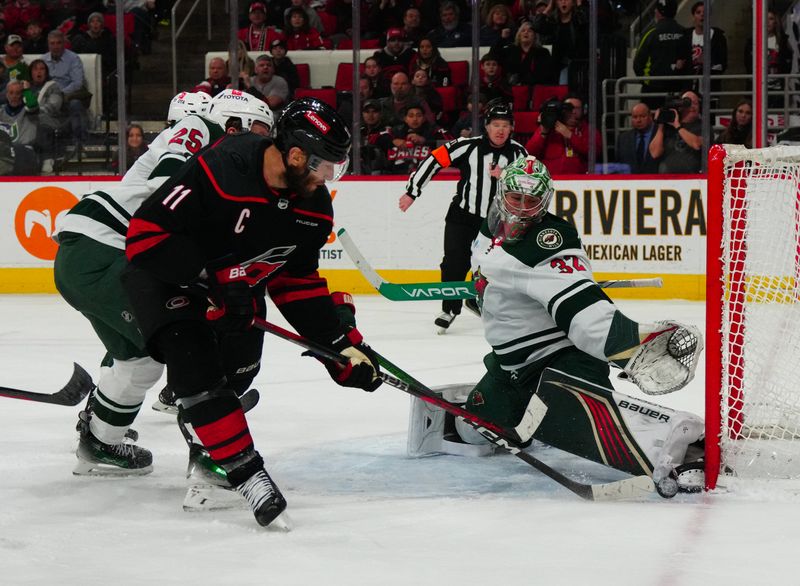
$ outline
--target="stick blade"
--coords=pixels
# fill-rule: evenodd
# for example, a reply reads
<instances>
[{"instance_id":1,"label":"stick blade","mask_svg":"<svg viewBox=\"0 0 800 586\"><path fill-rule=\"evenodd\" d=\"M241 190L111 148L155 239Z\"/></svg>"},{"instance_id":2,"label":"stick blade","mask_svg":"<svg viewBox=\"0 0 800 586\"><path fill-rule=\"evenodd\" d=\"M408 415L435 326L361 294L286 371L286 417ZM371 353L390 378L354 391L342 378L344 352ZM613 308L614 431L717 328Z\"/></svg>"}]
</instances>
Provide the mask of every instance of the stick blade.
<instances>
[{"instance_id":1,"label":"stick blade","mask_svg":"<svg viewBox=\"0 0 800 586\"><path fill-rule=\"evenodd\" d=\"M608 501L632 499L644 497L655 491L655 486L651 477L642 475L605 484L592 485L592 498L596 501Z\"/></svg>"},{"instance_id":2,"label":"stick blade","mask_svg":"<svg viewBox=\"0 0 800 586\"><path fill-rule=\"evenodd\" d=\"M68 406L74 406L78 404L87 396L94 386L93 380L87 371L75 362L72 376L65 386L59 391L52 395L53 403Z\"/></svg>"}]
</instances>

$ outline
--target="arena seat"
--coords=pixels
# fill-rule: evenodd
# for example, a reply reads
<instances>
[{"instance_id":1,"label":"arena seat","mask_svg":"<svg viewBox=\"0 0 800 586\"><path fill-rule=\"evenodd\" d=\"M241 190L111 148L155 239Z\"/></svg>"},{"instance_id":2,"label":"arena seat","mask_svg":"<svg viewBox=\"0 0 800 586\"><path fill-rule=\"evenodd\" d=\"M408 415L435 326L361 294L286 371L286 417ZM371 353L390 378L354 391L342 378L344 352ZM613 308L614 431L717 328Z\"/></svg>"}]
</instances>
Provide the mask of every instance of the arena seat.
<instances>
[{"instance_id":1,"label":"arena seat","mask_svg":"<svg viewBox=\"0 0 800 586\"><path fill-rule=\"evenodd\" d=\"M380 49L380 44L379 39L362 39L360 45L362 50L367 49ZM348 37L340 41L336 48L339 50L346 50L353 49L353 43L352 39Z\"/></svg>"},{"instance_id":2,"label":"arena seat","mask_svg":"<svg viewBox=\"0 0 800 586\"><path fill-rule=\"evenodd\" d=\"M530 106L530 87L526 85L515 85L511 87L513 98L513 109L515 112L528 110Z\"/></svg>"},{"instance_id":3,"label":"arena seat","mask_svg":"<svg viewBox=\"0 0 800 586\"><path fill-rule=\"evenodd\" d=\"M469 62L464 60L465 61L454 61L448 62L451 71L452 79L451 85L458 87L467 85L469 82Z\"/></svg>"},{"instance_id":4,"label":"arena seat","mask_svg":"<svg viewBox=\"0 0 800 586\"><path fill-rule=\"evenodd\" d=\"M547 101L552 98L556 98L562 100L569 94L569 87L566 85L538 85L538 84L533 87L532 98L532 106L533 110L540 110L541 106Z\"/></svg>"},{"instance_id":5,"label":"arena seat","mask_svg":"<svg viewBox=\"0 0 800 586\"><path fill-rule=\"evenodd\" d=\"M537 111L518 111L514 113L514 139L523 144L524 145L535 132L539 125L538 119L540 113Z\"/></svg>"},{"instance_id":6,"label":"arena seat","mask_svg":"<svg viewBox=\"0 0 800 586\"><path fill-rule=\"evenodd\" d=\"M337 93L335 89L331 88L317 89L299 88L295 90L294 97L297 99L308 97L316 98L330 105L335 109L337 106Z\"/></svg>"},{"instance_id":7,"label":"arena seat","mask_svg":"<svg viewBox=\"0 0 800 586\"><path fill-rule=\"evenodd\" d=\"M300 88L310 88L310 65L306 63L296 63L295 65L297 70Z\"/></svg>"}]
</instances>

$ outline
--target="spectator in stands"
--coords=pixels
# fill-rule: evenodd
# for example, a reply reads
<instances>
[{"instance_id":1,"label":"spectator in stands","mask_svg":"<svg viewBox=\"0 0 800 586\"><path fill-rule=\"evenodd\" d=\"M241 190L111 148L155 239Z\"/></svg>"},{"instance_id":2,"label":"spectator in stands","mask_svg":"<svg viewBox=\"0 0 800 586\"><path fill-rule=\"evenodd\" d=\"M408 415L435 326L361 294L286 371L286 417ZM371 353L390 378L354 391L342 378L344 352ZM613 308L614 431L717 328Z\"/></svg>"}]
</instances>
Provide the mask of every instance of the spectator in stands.
<instances>
[{"instance_id":1,"label":"spectator in stands","mask_svg":"<svg viewBox=\"0 0 800 586\"><path fill-rule=\"evenodd\" d=\"M99 12L89 14L86 31L80 31L71 38L72 50L77 54L88 54L95 53L100 55L102 75L104 79L116 68L116 41L114 35L105 26L103 14Z\"/></svg>"},{"instance_id":2,"label":"spectator in stands","mask_svg":"<svg viewBox=\"0 0 800 586\"><path fill-rule=\"evenodd\" d=\"M526 85L531 86L537 84L549 85L554 83L554 74L551 56L548 50L538 45L535 31L530 23L525 22L521 24L516 34L514 44L503 47L493 46L492 52L496 54L509 85Z\"/></svg>"},{"instance_id":3,"label":"spectator in stands","mask_svg":"<svg viewBox=\"0 0 800 586\"><path fill-rule=\"evenodd\" d=\"M532 23L537 15L542 14L546 11L549 5L548 0L515 0L511 5L512 15L517 24L527 21ZM549 44L550 39L547 39L548 42L544 44ZM542 40L544 43L544 37L540 37Z\"/></svg>"},{"instance_id":4,"label":"spectator in stands","mask_svg":"<svg viewBox=\"0 0 800 586\"><path fill-rule=\"evenodd\" d=\"M191 90L194 92L204 92L213 97L231 86L232 81L228 74L227 66L224 59L220 57L214 57L209 60L208 69L209 77L200 83Z\"/></svg>"},{"instance_id":5,"label":"spectator in stands","mask_svg":"<svg viewBox=\"0 0 800 586\"><path fill-rule=\"evenodd\" d=\"M377 100L368 99L362 103L362 110L360 131L361 135L361 169L363 174L380 174L381 170L387 168L385 156L377 144L378 139L381 133L390 129L381 125L381 108Z\"/></svg>"},{"instance_id":6,"label":"spectator in stands","mask_svg":"<svg viewBox=\"0 0 800 586\"><path fill-rule=\"evenodd\" d=\"M43 33L43 29L39 21L32 21L28 23L26 30L26 36L23 42L23 52L28 54L39 55L47 52L48 48L46 38Z\"/></svg>"},{"instance_id":7,"label":"spectator in stands","mask_svg":"<svg viewBox=\"0 0 800 586\"><path fill-rule=\"evenodd\" d=\"M68 119L64 112L64 97L60 87L50 76L46 63L41 59L36 59L30 63L30 82L23 82L23 98L26 104L32 109L36 109L38 113L38 134L36 142L42 157L42 173L52 173L56 153L55 136L67 125Z\"/></svg>"},{"instance_id":8,"label":"spectator in stands","mask_svg":"<svg viewBox=\"0 0 800 586\"><path fill-rule=\"evenodd\" d=\"M404 13L402 31L405 39L405 43L408 48L418 48L420 42L425 35L425 30L422 25L421 14L418 8L413 6L406 9Z\"/></svg>"},{"instance_id":9,"label":"spectator in stands","mask_svg":"<svg viewBox=\"0 0 800 586\"><path fill-rule=\"evenodd\" d=\"M144 132L142 126L138 124L133 123L128 126L126 133L126 169L121 171L119 167L119 153L115 152L113 156L111 166L116 174L123 175L130 169L136 160L148 151L148 145L144 138Z\"/></svg>"},{"instance_id":10,"label":"spectator in stands","mask_svg":"<svg viewBox=\"0 0 800 586\"><path fill-rule=\"evenodd\" d=\"M406 174L416 169L420 162L425 159L436 146L438 142L452 139L451 135L434 124L427 122L425 112L422 106L416 102L408 105L404 112L402 122L391 129L380 134L374 144L379 147L387 163L381 173L386 174Z\"/></svg>"},{"instance_id":11,"label":"spectator in stands","mask_svg":"<svg viewBox=\"0 0 800 586\"><path fill-rule=\"evenodd\" d=\"M294 6L288 9L285 26L285 31L288 50L309 50L324 49L322 40L319 31L309 25L308 17L306 11L302 8Z\"/></svg>"},{"instance_id":12,"label":"spectator in stands","mask_svg":"<svg viewBox=\"0 0 800 586\"><path fill-rule=\"evenodd\" d=\"M39 21L43 20L42 8L39 2L33 2L30 0L9 0L6 4L3 10L5 19L5 29L8 34L24 35L28 23L33 20Z\"/></svg>"},{"instance_id":13,"label":"spectator in stands","mask_svg":"<svg viewBox=\"0 0 800 586\"><path fill-rule=\"evenodd\" d=\"M686 63L686 72L690 75L698 75L702 76L704 60L706 53L704 49L704 2L700 0L693 4L691 10L693 22L693 27L687 28L682 40L683 46L680 53L690 56ZM726 36L723 30L716 27L710 27L711 40L710 54L711 64L711 75L721 75L726 71L728 52ZM721 80L711 80L711 91L719 91L721 87ZM699 90L700 80L693 80L690 87L695 91Z\"/></svg>"},{"instance_id":14,"label":"spectator in stands","mask_svg":"<svg viewBox=\"0 0 800 586\"><path fill-rule=\"evenodd\" d=\"M275 75L274 63L272 57L268 55L261 55L256 59L255 71L255 75L247 81L246 91L264 101L273 110L280 110L289 100L290 94L287 82L281 77Z\"/></svg>"},{"instance_id":15,"label":"spectator in stands","mask_svg":"<svg viewBox=\"0 0 800 586\"><path fill-rule=\"evenodd\" d=\"M570 94L562 101L553 100L542 107L539 120L540 124L525 146L529 153L539 158L554 175L586 173L588 169L588 156L590 140L594 139L597 153L601 148L601 140L598 132L590 133L588 122L584 118L584 103L582 98Z\"/></svg>"},{"instance_id":16,"label":"spectator in stands","mask_svg":"<svg viewBox=\"0 0 800 586\"><path fill-rule=\"evenodd\" d=\"M385 29L402 27L403 23L403 17L406 9L415 4L410 0L376 0L374 17L380 20Z\"/></svg>"},{"instance_id":17,"label":"spectator in stands","mask_svg":"<svg viewBox=\"0 0 800 586\"><path fill-rule=\"evenodd\" d=\"M655 127L650 109L645 103L641 102L633 106L631 110L631 129L623 131L618 135L615 152L617 162L628 165L630 174L650 174L658 172L658 162L650 153L649 146L655 134Z\"/></svg>"},{"instance_id":18,"label":"spectator in stands","mask_svg":"<svg viewBox=\"0 0 800 586\"><path fill-rule=\"evenodd\" d=\"M238 39L244 42L248 50L253 51L262 52L268 50L274 40L283 38L282 33L278 31L275 27L268 24L266 14L266 6L264 2L254 2L250 4L248 16L250 25L238 31Z\"/></svg>"},{"instance_id":19,"label":"spectator in stands","mask_svg":"<svg viewBox=\"0 0 800 586\"><path fill-rule=\"evenodd\" d=\"M92 95L88 90L82 62L76 53L65 48L65 36L59 29L48 32L48 44L49 52L44 55L43 59L47 65L50 76L59 86L63 93L69 116L72 137L79 146L85 143L88 137L88 126L87 111Z\"/></svg>"},{"instance_id":20,"label":"spectator in stands","mask_svg":"<svg viewBox=\"0 0 800 586\"><path fill-rule=\"evenodd\" d=\"M685 174L701 172L702 128L699 97L694 91L686 91L680 97L686 101L686 105L676 109L667 110L663 108L657 110L655 118L656 128L655 136L650 144L650 153L654 159L660 159L658 172L662 174L675 173Z\"/></svg>"},{"instance_id":21,"label":"spectator in stands","mask_svg":"<svg viewBox=\"0 0 800 586\"><path fill-rule=\"evenodd\" d=\"M2 63L6 70L6 76L9 81L21 81L30 80L29 66L25 62L23 58L23 42L21 36L12 34L7 37L4 49L5 53L2 58Z\"/></svg>"},{"instance_id":22,"label":"spectator in stands","mask_svg":"<svg viewBox=\"0 0 800 586\"><path fill-rule=\"evenodd\" d=\"M663 100L665 94L680 92L687 83L681 80L658 80L658 76L671 76L680 75L687 65L690 56L683 53L685 29L674 20L677 8L676 0L657 0L655 8L655 24L643 34L634 58L633 67L637 76L644 78L642 92L658 95L643 100L652 108L657 108Z\"/></svg>"},{"instance_id":23,"label":"spectator in stands","mask_svg":"<svg viewBox=\"0 0 800 586\"><path fill-rule=\"evenodd\" d=\"M337 103L337 110L344 121L352 121L353 115L353 96L352 92L339 92ZM363 112L363 106L367 100L371 100L375 104L379 106L378 101L374 99L371 93L371 87L368 80L362 76L359 80L359 87L360 103L362 106L362 114Z\"/></svg>"},{"instance_id":24,"label":"spectator in stands","mask_svg":"<svg viewBox=\"0 0 800 586\"><path fill-rule=\"evenodd\" d=\"M588 3L578 5L575 0L551 0L546 9L534 18L533 27L537 34L551 39L552 55L558 83L562 85L569 85L572 91L585 89L585 82L588 71L589 30Z\"/></svg>"},{"instance_id":25,"label":"spectator in stands","mask_svg":"<svg viewBox=\"0 0 800 586\"><path fill-rule=\"evenodd\" d=\"M249 87L248 81L255 73L255 63L253 59L248 56L248 52L245 43L239 39L237 42L237 51L238 73L239 79L236 89L244 91ZM226 67L230 72L230 65L229 60L226 60Z\"/></svg>"},{"instance_id":26,"label":"spectator in stands","mask_svg":"<svg viewBox=\"0 0 800 586\"><path fill-rule=\"evenodd\" d=\"M496 4L490 8L484 24L480 30L480 46L504 46L512 43L515 35L516 29L510 8L504 4Z\"/></svg>"},{"instance_id":27,"label":"spectator in stands","mask_svg":"<svg viewBox=\"0 0 800 586\"><path fill-rule=\"evenodd\" d=\"M368 58L364 62L364 75L371 85L371 93L373 98L379 99L391 96L389 88L390 84L388 79L383 76L382 69L377 59L373 56Z\"/></svg>"},{"instance_id":28,"label":"spectator in stands","mask_svg":"<svg viewBox=\"0 0 800 586\"><path fill-rule=\"evenodd\" d=\"M314 29L322 36L325 34L323 23L319 15L315 9L311 7L311 0L290 0L289 5L284 11L284 22L289 23L289 13L292 8L301 8L305 13L308 26ZM287 31L292 30L288 23L285 27Z\"/></svg>"},{"instance_id":29,"label":"spectator in stands","mask_svg":"<svg viewBox=\"0 0 800 586\"><path fill-rule=\"evenodd\" d=\"M737 104L731 113L729 122L726 128L720 132L715 141L715 144L732 144L743 145L747 148L752 148L752 102L748 99L742 99Z\"/></svg>"},{"instance_id":30,"label":"spectator in stands","mask_svg":"<svg viewBox=\"0 0 800 586\"><path fill-rule=\"evenodd\" d=\"M410 64L416 53L413 49L407 48L404 43L403 31L399 28L391 28L387 30L386 39L386 43L384 48L375 52L373 56L379 65L382 73L385 79L390 80L395 73L400 72L404 72L409 73Z\"/></svg>"},{"instance_id":31,"label":"spectator in stands","mask_svg":"<svg viewBox=\"0 0 800 586\"><path fill-rule=\"evenodd\" d=\"M287 48L286 41L282 39L274 39L270 46L270 52L272 56L275 70L275 75L281 77L287 82L289 89L289 99L291 99L295 91L300 85L299 74L296 66L292 60L287 55Z\"/></svg>"},{"instance_id":32,"label":"spectator in stands","mask_svg":"<svg viewBox=\"0 0 800 586\"><path fill-rule=\"evenodd\" d=\"M460 21L460 10L457 4L449 0L444 0L439 6L439 25L430 31L428 36L436 47L442 48L463 47L470 47L472 43L471 25Z\"/></svg>"},{"instance_id":33,"label":"spectator in stands","mask_svg":"<svg viewBox=\"0 0 800 586\"><path fill-rule=\"evenodd\" d=\"M427 103L431 111L432 118L426 118L426 122L435 123L444 118L448 120L457 114L454 112L442 112L443 105L442 98L432 85L426 69L419 69L414 72L411 81L414 92L414 96L419 103Z\"/></svg>"},{"instance_id":34,"label":"spectator in stands","mask_svg":"<svg viewBox=\"0 0 800 586\"><path fill-rule=\"evenodd\" d=\"M0 128L10 136L15 160L13 174L18 175L34 175L39 173L38 157L35 151L38 124L35 112L26 106L23 100L23 83L19 81L10 81L6 87L7 103L0 108Z\"/></svg>"},{"instance_id":35,"label":"spectator in stands","mask_svg":"<svg viewBox=\"0 0 800 586\"><path fill-rule=\"evenodd\" d=\"M782 92L784 85L783 79L769 78L770 75L791 73L793 57L793 52L778 15L774 10L769 10L767 14L767 88L769 93ZM752 74L753 52L752 54L753 41L750 37L745 43L745 69L748 74ZM783 107L784 102L782 94L768 96L768 107L773 108Z\"/></svg>"},{"instance_id":36,"label":"spectator in stands","mask_svg":"<svg viewBox=\"0 0 800 586\"><path fill-rule=\"evenodd\" d=\"M480 63L480 93L484 94L487 100L493 100L499 97L508 103L513 103L513 94L511 88L508 84L505 77L502 73L499 60L494 52L490 51L481 58Z\"/></svg>"},{"instance_id":37,"label":"spectator in stands","mask_svg":"<svg viewBox=\"0 0 800 586\"><path fill-rule=\"evenodd\" d=\"M426 120L434 120L435 116L430 107L426 102L419 103L414 96L414 92L407 74L403 72L398 72L392 78L390 87L391 97L382 98L380 102L382 109L382 123L387 126L394 126L402 124L407 109L412 103L421 106Z\"/></svg>"},{"instance_id":38,"label":"spectator in stands","mask_svg":"<svg viewBox=\"0 0 800 586\"><path fill-rule=\"evenodd\" d=\"M124 0L123 6L124 13L133 15L134 19L134 29L131 37L133 42L134 50L138 53L145 54L150 54L151 50L151 44L154 33L155 26L154 15L154 4L153 0Z\"/></svg>"},{"instance_id":39,"label":"spectator in stands","mask_svg":"<svg viewBox=\"0 0 800 586\"><path fill-rule=\"evenodd\" d=\"M421 69L427 71L430 81L436 86L443 87L451 85L452 74L449 64L442 58L438 49L429 38L426 37L420 40L418 51L413 54L409 64L409 72L413 75L414 72Z\"/></svg>"},{"instance_id":40,"label":"spectator in stands","mask_svg":"<svg viewBox=\"0 0 800 586\"><path fill-rule=\"evenodd\" d=\"M464 138L473 136L472 121L472 100L468 98L465 109L460 112L458 119L451 129L450 134L456 138ZM479 114L478 123L482 133L484 131L484 114L488 98L484 93L479 93Z\"/></svg>"}]
</instances>

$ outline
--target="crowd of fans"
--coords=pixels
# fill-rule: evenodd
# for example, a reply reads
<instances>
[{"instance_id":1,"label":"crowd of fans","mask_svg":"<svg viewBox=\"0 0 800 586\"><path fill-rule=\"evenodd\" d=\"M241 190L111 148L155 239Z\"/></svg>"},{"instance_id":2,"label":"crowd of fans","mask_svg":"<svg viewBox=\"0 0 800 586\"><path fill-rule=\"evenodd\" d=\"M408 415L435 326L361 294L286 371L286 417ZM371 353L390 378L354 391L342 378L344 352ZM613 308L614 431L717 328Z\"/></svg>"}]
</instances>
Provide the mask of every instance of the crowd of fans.
<instances>
[{"instance_id":1,"label":"crowd of fans","mask_svg":"<svg viewBox=\"0 0 800 586\"><path fill-rule=\"evenodd\" d=\"M455 137L468 136L484 129L473 129L467 79L455 79L455 63L446 61L439 49L472 46L471 5L465 0L372 0L359 3L361 48L372 47L375 54L365 59L358 84L364 142L362 172L376 174L410 172L432 146ZM480 5L480 108L497 97L514 105L516 112L536 111L536 125L516 137L555 173L586 173L590 144L600 151L601 136L587 125L589 8L587 0L481 0ZM31 150L34 157L15 157L15 164L31 172L52 170L55 137L68 136L78 145L86 139L86 107L90 98L77 53L99 53L105 79L116 65L114 37L105 20L114 9L112 0L5 0L0 17L0 39L6 50L0 65L0 125L4 128L29 126L25 133L10 131L12 150ZM724 73L728 66L727 41L723 29L711 27L711 48L703 48L703 1L691 6L691 22L676 22L677 0L656 0L653 24L634 51L634 70L642 79L645 98L634 106L613 148L615 164L607 168L619 172L698 172L702 142L699 132L700 104L697 80L686 77L702 73L704 58L710 59L712 75ZM230 64L219 58L209 60L207 77L192 89L214 95L231 86L258 96L277 112L304 86L299 69L286 52L352 47L352 0L258 0L239 3L242 8L235 80L230 78ZM125 9L135 16L136 26L129 49L132 55L148 52L155 22L173 3L169 0L125 0ZM770 11L768 23L769 73L785 73L790 69L793 55L776 13ZM737 105L720 140L750 143L750 104L743 102ZM600 42L609 37L623 38L614 20L622 2L598 1ZM341 114L352 117L352 91L337 91L336 104ZM34 77L23 56L42 53L43 65ZM560 88L551 101L537 101L538 89ZM779 90L783 81L773 79L769 88Z\"/></svg>"}]
</instances>

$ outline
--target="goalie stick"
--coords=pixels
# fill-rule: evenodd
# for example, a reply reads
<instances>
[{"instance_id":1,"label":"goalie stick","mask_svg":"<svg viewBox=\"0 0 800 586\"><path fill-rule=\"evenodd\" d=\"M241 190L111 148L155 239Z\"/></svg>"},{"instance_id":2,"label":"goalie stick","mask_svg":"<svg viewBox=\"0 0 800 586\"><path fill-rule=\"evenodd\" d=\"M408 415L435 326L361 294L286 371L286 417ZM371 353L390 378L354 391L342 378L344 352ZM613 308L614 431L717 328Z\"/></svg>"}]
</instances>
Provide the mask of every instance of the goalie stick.
<instances>
[{"instance_id":1,"label":"goalie stick","mask_svg":"<svg viewBox=\"0 0 800 586\"><path fill-rule=\"evenodd\" d=\"M356 267L373 287L383 296L393 301L445 300L452 299L469 299L477 297L473 281L458 281L427 283L409 283L401 284L389 282L379 275L367 261L345 229L341 228L337 233L340 242ZM600 281L596 283L602 288L612 288L663 287L663 280L659 277L653 278L610 280Z\"/></svg>"},{"instance_id":2,"label":"goalie stick","mask_svg":"<svg viewBox=\"0 0 800 586\"><path fill-rule=\"evenodd\" d=\"M74 362L74 369L71 377L65 386L54 394L39 393L5 387L0 387L0 396L5 397L68 406L74 406L80 403L89 393L94 388L94 384L89 374L78 364Z\"/></svg>"},{"instance_id":3,"label":"goalie stick","mask_svg":"<svg viewBox=\"0 0 800 586\"><path fill-rule=\"evenodd\" d=\"M410 380L403 380L384 372L380 372L380 378L387 384L439 407L461 418L492 443L522 460L576 495L587 500L605 501L636 497L654 491L654 484L649 476L638 476L603 484L584 484L571 479L524 451L520 443L529 439L535 429L530 429L531 423L525 426L525 419L513 430L487 421L455 404L450 403L428 388L415 380L382 356L377 355L380 363L386 369L406 376ZM321 345L256 316L254 326L267 332L303 347L314 356L346 364L347 358ZM524 438L520 431L528 435Z\"/></svg>"}]
</instances>

